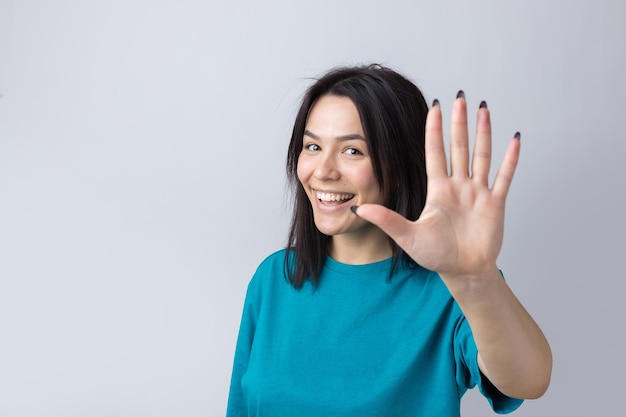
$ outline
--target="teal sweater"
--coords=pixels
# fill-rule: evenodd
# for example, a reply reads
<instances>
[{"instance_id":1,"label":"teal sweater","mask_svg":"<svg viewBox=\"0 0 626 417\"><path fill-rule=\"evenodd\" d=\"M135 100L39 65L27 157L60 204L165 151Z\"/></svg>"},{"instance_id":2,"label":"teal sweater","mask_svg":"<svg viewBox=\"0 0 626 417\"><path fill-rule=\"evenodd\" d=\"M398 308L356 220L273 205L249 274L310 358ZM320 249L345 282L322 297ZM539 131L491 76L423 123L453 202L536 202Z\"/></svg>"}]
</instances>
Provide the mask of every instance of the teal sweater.
<instances>
[{"instance_id":1,"label":"teal sweater","mask_svg":"<svg viewBox=\"0 0 626 417\"><path fill-rule=\"evenodd\" d=\"M327 258L318 286L314 287L308 282L298 291L284 278L284 250L275 253L262 262L249 284L237 343L228 404L227 417L305 417L356 416L362 417L407 416L459 417L461 396L477 384L496 412L505 413L515 410L522 403L498 392L480 372L477 363L477 349L468 324L462 312L437 274L419 267L408 268L400 263L389 280L391 259L365 265L347 265Z\"/></svg>"}]
</instances>

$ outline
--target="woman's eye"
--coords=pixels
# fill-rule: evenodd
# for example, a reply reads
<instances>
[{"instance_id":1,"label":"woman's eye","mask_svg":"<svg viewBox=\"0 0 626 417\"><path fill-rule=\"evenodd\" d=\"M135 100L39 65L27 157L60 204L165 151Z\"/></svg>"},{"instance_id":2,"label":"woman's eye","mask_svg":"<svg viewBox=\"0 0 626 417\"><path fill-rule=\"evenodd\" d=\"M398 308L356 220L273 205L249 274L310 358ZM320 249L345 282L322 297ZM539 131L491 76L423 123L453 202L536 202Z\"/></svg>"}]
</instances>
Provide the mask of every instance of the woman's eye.
<instances>
[{"instance_id":1,"label":"woman's eye","mask_svg":"<svg viewBox=\"0 0 626 417\"><path fill-rule=\"evenodd\" d=\"M316 144L313 143L305 145L305 149L309 151L316 151L320 149L320 147Z\"/></svg>"},{"instance_id":2,"label":"woman's eye","mask_svg":"<svg viewBox=\"0 0 626 417\"><path fill-rule=\"evenodd\" d=\"M346 154L353 155L359 155L363 154L357 149L355 148L347 148L345 151Z\"/></svg>"}]
</instances>

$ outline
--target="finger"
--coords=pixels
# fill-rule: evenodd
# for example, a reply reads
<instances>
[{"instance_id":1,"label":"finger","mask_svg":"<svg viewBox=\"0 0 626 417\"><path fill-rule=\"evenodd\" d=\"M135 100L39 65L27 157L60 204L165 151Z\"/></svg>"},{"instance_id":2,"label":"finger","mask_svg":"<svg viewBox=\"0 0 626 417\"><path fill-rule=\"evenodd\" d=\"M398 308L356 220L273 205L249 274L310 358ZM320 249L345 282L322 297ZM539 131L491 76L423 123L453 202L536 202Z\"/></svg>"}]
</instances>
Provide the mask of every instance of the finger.
<instances>
[{"instance_id":1,"label":"finger","mask_svg":"<svg viewBox=\"0 0 626 417\"><path fill-rule=\"evenodd\" d=\"M434 178L448 176L447 165L443 137L441 111L438 100L435 99L432 107L428 113L425 128L425 152L427 177Z\"/></svg>"},{"instance_id":2,"label":"finger","mask_svg":"<svg viewBox=\"0 0 626 417\"><path fill-rule=\"evenodd\" d=\"M356 215L377 226L393 239L400 247L405 248L408 246L411 235L411 228L412 222L408 220L401 215L381 205L373 204L364 204L353 209Z\"/></svg>"},{"instance_id":3,"label":"finger","mask_svg":"<svg viewBox=\"0 0 626 417\"><path fill-rule=\"evenodd\" d=\"M468 177L469 155L467 117L466 104L464 92L462 90L457 94L457 98L453 105L451 117L451 134L450 147L451 175L457 177Z\"/></svg>"},{"instance_id":4,"label":"finger","mask_svg":"<svg viewBox=\"0 0 626 417\"><path fill-rule=\"evenodd\" d=\"M487 108L486 102L482 101L478 110L477 119L476 137L472 160L472 178L486 186L488 185L488 179L491 162L492 148L491 131L490 114Z\"/></svg>"},{"instance_id":5,"label":"finger","mask_svg":"<svg viewBox=\"0 0 626 417\"><path fill-rule=\"evenodd\" d=\"M505 199L511 184L518 163L520 150L520 135L518 131L509 144L504 157L494 181L493 189L492 190L495 196Z\"/></svg>"}]
</instances>

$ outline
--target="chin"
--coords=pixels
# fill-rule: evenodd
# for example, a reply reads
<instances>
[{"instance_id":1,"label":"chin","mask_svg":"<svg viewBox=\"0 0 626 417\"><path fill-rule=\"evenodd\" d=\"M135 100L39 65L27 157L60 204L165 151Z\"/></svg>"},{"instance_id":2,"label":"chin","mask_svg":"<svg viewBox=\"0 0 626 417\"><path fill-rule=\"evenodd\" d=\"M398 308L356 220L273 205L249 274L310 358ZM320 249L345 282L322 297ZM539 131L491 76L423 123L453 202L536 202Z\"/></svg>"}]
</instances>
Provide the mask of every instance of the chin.
<instances>
[{"instance_id":1,"label":"chin","mask_svg":"<svg viewBox=\"0 0 626 417\"><path fill-rule=\"evenodd\" d=\"M352 222L348 223L344 222L317 222L316 220L315 225L319 232L323 234L331 237L341 235L359 234L368 228L369 223L364 222Z\"/></svg>"},{"instance_id":2,"label":"chin","mask_svg":"<svg viewBox=\"0 0 626 417\"><path fill-rule=\"evenodd\" d=\"M315 222L315 225L318 231L323 234L331 237L344 232L344 227L341 226L336 224L331 224L325 223Z\"/></svg>"},{"instance_id":3,"label":"chin","mask_svg":"<svg viewBox=\"0 0 626 417\"><path fill-rule=\"evenodd\" d=\"M320 227L320 226L316 224L316 227L319 232L327 236L332 237L338 234L341 234L341 231L340 231L335 228L323 227L325 226Z\"/></svg>"}]
</instances>

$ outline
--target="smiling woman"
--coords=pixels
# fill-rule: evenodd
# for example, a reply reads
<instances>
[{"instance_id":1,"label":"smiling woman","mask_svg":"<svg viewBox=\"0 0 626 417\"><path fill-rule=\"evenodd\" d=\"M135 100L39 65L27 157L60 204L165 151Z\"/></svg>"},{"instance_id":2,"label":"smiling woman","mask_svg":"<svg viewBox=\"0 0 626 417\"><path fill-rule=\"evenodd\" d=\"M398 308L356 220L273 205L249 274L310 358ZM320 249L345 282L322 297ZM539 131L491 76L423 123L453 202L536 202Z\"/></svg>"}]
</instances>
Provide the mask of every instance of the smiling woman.
<instances>
[{"instance_id":1,"label":"smiling woman","mask_svg":"<svg viewBox=\"0 0 626 417\"><path fill-rule=\"evenodd\" d=\"M332 237L329 253L334 260L349 263L367 263L384 259L392 255L386 234L377 227L353 214L349 207L366 203L385 204L382 192L374 173L368 144L365 139L358 112L352 100L346 97L326 95L320 98L311 109L303 137L303 147L297 162L297 176L309 199L312 208L315 225L322 234Z\"/></svg>"},{"instance_id":2,"label":"smiling woman","mask_svg":"<svg viewBox=\"0 0 626 417\"><path fill-rule=\"evenodd\" d=\"M297 264L288 271L289 278L297 289L309 278L313 283L317 282L327 255L333 250L342 250L335 246L336 240L318 229L314 212L315 207L301 182L299 172L305 142L314 128L326 130L330 128L320 117L326 115L337 127L341 126L347 131L336 134L347 139L356 134L365 139L365 144L357 142L364 155L376 181L385 206L411 220L417 219L424 205L426 196L426 175L424 149L424 127L428 107L420 90L403 76L394 71L376 66L369 67L343 68L328 73L311 86L305 95L295 121L287 156L287 173L295 192L295 202L288 246L296 256ZM352 246L350 256L354 257L348 263L366 263L380 257L381 251L390 250L393 254L393 267L402 258L412 262L392 239L385 236L381 243L379 235L377 242L360 241L357 247ZM350 205L362 204L367 201L352 201Z\"/></svg>"},{"instance_id":3,"label":"smiling woman","mask_svg":"<svg viewBox=\"0 0 626 417\"><path fill-rule=\"evenodd\" d=\"M521 305L502 278L496 263L503 237L504 202L519 157L519 133L511 141L493 186L488 186L491 146L489 111L483 101L477 115L477 136L471 168L469 160L465 95L460 90L452 110L450 174L447 170L438 100L429 111L419 88L395 71L378 66L333 69L307 90L295 122L286 167L295 193L294 211L287 248L269 256L258 268L248 288L235 355L227 416L401 416L414 415L459 416L461 396L476 385L497 412L509 412L518 408L524 398L540 397L549 385L552 363L550 348L539 328Z\"/></svg>"}]
</instances>

